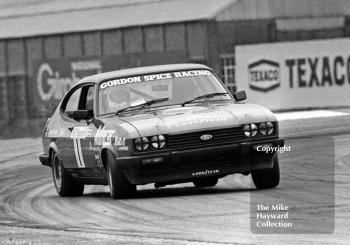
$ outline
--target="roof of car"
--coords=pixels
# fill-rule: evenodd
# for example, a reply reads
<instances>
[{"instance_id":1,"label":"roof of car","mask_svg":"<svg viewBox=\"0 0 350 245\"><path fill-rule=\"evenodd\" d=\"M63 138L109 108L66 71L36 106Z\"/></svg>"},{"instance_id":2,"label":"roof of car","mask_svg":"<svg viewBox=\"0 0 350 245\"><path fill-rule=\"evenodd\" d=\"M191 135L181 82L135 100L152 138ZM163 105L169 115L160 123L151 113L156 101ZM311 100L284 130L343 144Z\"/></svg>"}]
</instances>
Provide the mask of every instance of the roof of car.
<instances>
[{"instance_id":1,"label":"roof of car","mask_svg":"<svg viewBox=\"0 0 350 245\"><path fill-rule=\"evenodd\" d=\"M212 69L204 65L198 64L193 64L187 63L185 64L176 64L166 65L148 66L135 68L125 69L108 72L101 73L86 77L79 81L78 84L86 83L89 82L98 83L102 81L118 78L146 74L166 72L172 71L183 70L201 69L212 70Z\"/></svg>"}]
</instances>

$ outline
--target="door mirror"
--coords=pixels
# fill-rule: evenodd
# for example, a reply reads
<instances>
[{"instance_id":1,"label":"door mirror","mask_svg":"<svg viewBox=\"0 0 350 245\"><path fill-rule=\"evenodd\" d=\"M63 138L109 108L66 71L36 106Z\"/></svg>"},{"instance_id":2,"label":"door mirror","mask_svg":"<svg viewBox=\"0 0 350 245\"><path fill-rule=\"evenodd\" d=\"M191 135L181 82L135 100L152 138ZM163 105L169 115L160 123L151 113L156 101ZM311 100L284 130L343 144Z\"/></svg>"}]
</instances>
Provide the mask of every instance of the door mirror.
<instances>
[{"instance_id":1,"label":"door mirror","mask_svg":"<svg viewBox=\"0 0 350 245\"><path fill-rule=\"evenodd\" d=\"M239 91L233 94L233 96L236 101L242 101L246 99L247 98L246 93L244 90L240 90L242 91Z\"/></svg>"},{"instance_id":2,"label":"door mirror","mask_svg":"<svg viewBox=\"0 0 350 245\"><path fill-rule=\"evenodd\" d=\"M86 120L90 118L90 114L88 110L77 110L73 111L67 111L66 113L75 120L79 121L82 120Z\"/></svg>"}]
</instances>

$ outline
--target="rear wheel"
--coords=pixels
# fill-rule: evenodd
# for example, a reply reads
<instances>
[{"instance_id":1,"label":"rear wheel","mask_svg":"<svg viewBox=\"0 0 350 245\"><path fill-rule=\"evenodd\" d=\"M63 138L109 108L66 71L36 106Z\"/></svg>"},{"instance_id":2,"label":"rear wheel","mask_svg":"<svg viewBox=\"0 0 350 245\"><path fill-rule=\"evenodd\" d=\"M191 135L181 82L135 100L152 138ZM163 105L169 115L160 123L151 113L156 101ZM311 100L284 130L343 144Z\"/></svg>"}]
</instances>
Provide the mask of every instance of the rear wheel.
<instances>
[{"instance_id":1,"label":"rear wheel","mask_svg":"<svg viewBox=\"0 0 350 245\"><path fill-rule=\"evenodd\" d=\"M106 162L106 167L109 186L110 190L110 194L112 198L123 198L133 196L136 192L136 185L131 184L126 177L122 169L117 165L115 157L111 152L107 151Z\"/></svg>"},{"instance_id":2,"label":"rear wheel","mask_svg":"<svg viewBox=\"0 0 350 245\"><path fill-rule=\"evenodd\" d=\"M66 172L60 161L56 152L54 152L51 157L51 164L52 168L53 180L55 187L56 190L59 195L63 197L72 196L79 196L83 194L84 188L84 184L77 183L72 177L69 173Z\"/></svg>"},{"instance_id":3,"label":"rear wheel","mask_svg":"<svg viewBox=\"0 0 350 245\"><path fill-rule=\"evenodd\" d=\"M215 186L218 182L218 178L216 177L204 177L206 178L202 178L194 180L193 183L195 186L199 188L204 187L211 187Z\"/></svg>"},{"instance_id":4,"label":"rear wheel","mask_svg":"<svg viewBox=\"0 0 350 245\"><path fill-rule=\"evenodd\" d=\"M252 178L255 185L257 189L265 189L272 188L276 187L279 183L280 179L280 175L279 162L277 154L275 155L273 162L273 168L269 169L258 170L252 171Z\"/></svg>"}]
</instances>

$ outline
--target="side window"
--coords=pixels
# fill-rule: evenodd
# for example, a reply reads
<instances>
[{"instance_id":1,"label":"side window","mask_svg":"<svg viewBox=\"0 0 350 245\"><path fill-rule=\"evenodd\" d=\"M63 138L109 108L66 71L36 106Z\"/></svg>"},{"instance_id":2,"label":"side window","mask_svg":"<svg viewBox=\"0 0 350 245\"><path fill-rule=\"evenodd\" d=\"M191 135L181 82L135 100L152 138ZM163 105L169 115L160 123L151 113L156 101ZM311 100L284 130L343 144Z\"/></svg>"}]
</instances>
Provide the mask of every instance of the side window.
<instances>
[{"instance_id":1,"label":"side window","mask_svg":"<svg viewBox=\"0 0 350 245\"><path fill-rule=\"evenodd\" d=\"M84 107L84 109L89 111L90 117L93 117L94 115L93 107L94 103L94 98L95 86L87 86L89 87L84 87L84 91L83 92L85 96L83 97L84 99L83 103Z\"/></svg>"},{"instance_id":2,"label":"side window","mask_svg":"<svg viewBox=\"0 0 350 245\"><path fill-rule=\"evenodd\" d=\"M69 111L73 111L78 110L79 106L79 101L81 92L81 88L79 88L73 92L69 98L67 102L64 110L65 112Z\"/></svg>"}]
</instances>

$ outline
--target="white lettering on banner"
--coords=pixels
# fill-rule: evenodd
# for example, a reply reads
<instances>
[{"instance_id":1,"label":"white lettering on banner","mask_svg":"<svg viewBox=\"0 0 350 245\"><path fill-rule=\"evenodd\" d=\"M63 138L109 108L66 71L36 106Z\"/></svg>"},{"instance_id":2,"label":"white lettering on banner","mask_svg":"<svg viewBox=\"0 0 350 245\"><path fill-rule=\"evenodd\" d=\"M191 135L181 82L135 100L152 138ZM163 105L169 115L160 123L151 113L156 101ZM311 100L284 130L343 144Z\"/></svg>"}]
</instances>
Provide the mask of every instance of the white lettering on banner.
<instances>
[{"instance_id":1,"label":"white lettering on banner","mask_svg":"<svg viewBox=\"0 0 350 245\"><path fill-rule=\"evenodd\" d=\"M170 73L164 73L162 74L148 75L144 76L145 81L161 80L167 79L171 79L172 77Z\"/></svg>"},{"instance_id":2,"label":"white lettering on banner","mask_svg":"<svg viewBox=\"0 0 350 245\"><path fill-rule=\"evenodd\" d=\"M210 71L206 70L196 70L194 71L186 71L178 72L174 72L174 75L176 78L183 77L200 76L203 75L212 75L212 73Z\"/></svg>"},{"instance_id":3,"label":"white lettering on banner","mask_svg":"<svg viewBox=\"0 0 350 245\"><path fill-rule=\"evenodd\" d=\"M150 74L148 75L131 77L112 80L101 83L100 88L104 89L108 87L119 85L131 84L132 83L147 82L157 80L163 80L168 79L185 77L200 76L208 76L213 74L208 70L192 70L190 71L185 71L169 73Z\"/></svg>"},{"instance_id":4,"label":"white lettering on banner","mask_svg":"<svg viewBox=\"0 0 350 245\"><path fill-rule=\"evenodd\" d=\"M99 60L93 60L91 61L76 61L70 63L71 69L71 77L61 77L60 71L56 71L47 63L41 64L38 70L37 75L37 86L39 94L42 100L48 101L52 99L56 99L57 100L62 99L67 92L75 83L81 79L77 73L80 71L94 71L94 73L101 73L101 64Z\"/></svg>"},{"instance_id":5,"label":"white lettering on banner","mask_svg":"<svg viewBox=\"0 0 350 245\"><path fill-rule=\"evenodd\" d=\"M47 101L53 98L56 99L61 99L66 93L74 83L74 81L70 78L60 78L60 73L58 72L54 72L50 66L48 66L50 65L46 63L41 65L38 71L37 78L37 86L39 94L42 100L43 100ZM49 88L48 91L45 92L43 87L44 83L44 81ZM45 72L49 77L45 82L43 78L44 78Z\"/></svg>"},{"instance_id":6,"label":"white lettering on banner","mask_svg":"<svg viewBox=\"0 0 350 245\"><path fill-rule=\"evenodd\" d=\"M132 83L136 83L141 82L141 80L140 76L136 76L138 77L132 77L119 79L113 80L108 81L101 84L100 88L103 89L107 87L115 86L118 85L122 85Z\"/></svg>"},{"instance_id":7,"label":"white lettering on banner","mask_svg":"<svg viewBox=\"0 0 350 245\"><path fill-rule=\"evenodd\" d=\"M247 102L262 105L274 110L318 107L341 106L348 106L350 102L350 38L344 38L340 39L318 40L309 41L287 42L265 44L236 46L236 79L237 90L246 90L248 95Z\"/></svg>"}]
</instances>

